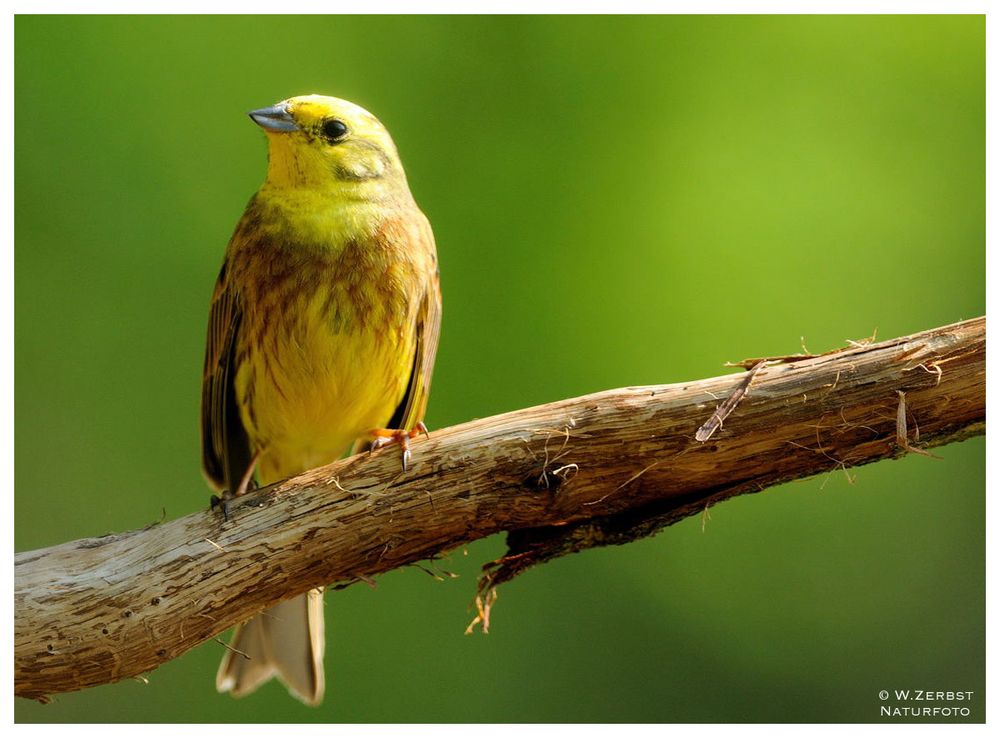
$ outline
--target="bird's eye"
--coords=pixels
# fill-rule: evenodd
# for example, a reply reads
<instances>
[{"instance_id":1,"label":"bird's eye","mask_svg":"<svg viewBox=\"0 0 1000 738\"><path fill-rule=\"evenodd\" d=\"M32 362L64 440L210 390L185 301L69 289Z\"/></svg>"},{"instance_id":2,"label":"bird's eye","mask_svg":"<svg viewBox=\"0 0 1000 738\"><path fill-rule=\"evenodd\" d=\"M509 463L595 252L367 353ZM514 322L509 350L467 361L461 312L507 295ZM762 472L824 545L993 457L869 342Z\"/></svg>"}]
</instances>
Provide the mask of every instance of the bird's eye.
<instances>
[{"instance_id":1,"label":"bird's eye","mask_svg":"<svg viewBox=\"0 0 1000 738\"><path fill-rule=\"evenodd\" d=\"M325 138L331 142L335 142L344 138L348 131L347 126L341 121L337 119L329 119L324 122L322 126L322 131Z\"/></svg>"}]
</instances>

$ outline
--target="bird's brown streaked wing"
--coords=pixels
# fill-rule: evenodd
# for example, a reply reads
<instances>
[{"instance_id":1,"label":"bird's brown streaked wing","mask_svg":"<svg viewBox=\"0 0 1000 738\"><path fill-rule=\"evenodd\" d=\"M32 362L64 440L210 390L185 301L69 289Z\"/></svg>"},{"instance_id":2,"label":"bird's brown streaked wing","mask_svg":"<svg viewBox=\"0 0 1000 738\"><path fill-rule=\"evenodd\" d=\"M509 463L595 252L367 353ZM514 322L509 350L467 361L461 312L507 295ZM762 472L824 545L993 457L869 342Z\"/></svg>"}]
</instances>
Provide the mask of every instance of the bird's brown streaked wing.
<instances>
[{"instance_id":1,"label":"bird's brown streaked wing","mask_svg":"<svg viewBox=\"0 0 1000 738\"><path fill-rule=\"evenodd\" d=\"M241 419L235 395L236 355L236 344L242 319L238 296L228 277L228 262L224 262L217 281L210 311L202 387L201 422L204 472L216 489L233 491L250 463L251 455L249 440Z\"/></svg>"},{"instance_id":2,"label":"bird's brown streaked wing","mask_svg":"<svg viewBox=\"0 0 1000 738\"><path fill-rule=\"evenodd\" d=\"M439 338L442 302L439 275L435 265L435 270L428 280L424 297L417 317L414 361L407 389L401 401L388 424L387 428L411 430L423 420L428 401L432 375ZM433 237L428 226L427 234L433 250Z\"/></svg>"}]
</instances>

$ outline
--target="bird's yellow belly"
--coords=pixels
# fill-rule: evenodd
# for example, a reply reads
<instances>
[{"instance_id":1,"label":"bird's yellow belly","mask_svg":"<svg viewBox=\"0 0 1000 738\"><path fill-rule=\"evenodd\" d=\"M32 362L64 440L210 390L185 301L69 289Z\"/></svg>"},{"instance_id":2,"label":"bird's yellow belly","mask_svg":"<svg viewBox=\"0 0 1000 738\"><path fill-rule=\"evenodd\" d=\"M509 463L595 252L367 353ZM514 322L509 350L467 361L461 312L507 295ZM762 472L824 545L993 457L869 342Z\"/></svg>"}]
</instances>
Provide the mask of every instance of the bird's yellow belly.
<instances>
[{"instance_id":1,"label":"bird's yellow belly","mask_svg":"<svg viewBox=\"0 0 1000 738\"><path fill-rule=\"evenodd\" d=\"M406 307L394 316L391 311L377 310L363 321L338 322L328 302L310 299L308 309L295 311L288 321L273 315L259 335L260 339L247 346L247 358L237 374L236 389L245 425L254 449L260 451L258 470L261 481L265 484L338 459L355 440L374 429L386 426L406 391L414 349L412 330L404 330Z\"/></svg>"}]
</instances>

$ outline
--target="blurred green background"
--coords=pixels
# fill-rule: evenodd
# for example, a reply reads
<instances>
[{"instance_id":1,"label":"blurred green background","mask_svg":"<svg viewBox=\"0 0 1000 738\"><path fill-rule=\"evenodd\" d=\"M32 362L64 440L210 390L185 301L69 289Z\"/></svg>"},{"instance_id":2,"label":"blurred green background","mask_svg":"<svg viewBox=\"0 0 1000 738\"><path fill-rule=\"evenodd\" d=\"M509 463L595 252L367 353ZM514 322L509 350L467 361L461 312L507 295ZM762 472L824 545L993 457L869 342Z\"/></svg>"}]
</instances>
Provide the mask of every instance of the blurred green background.
<instances>
[{"instance_id":1,"label":"blurred green background","mask_svg":"<svg viewBox=\"0 0 1000 738\"><path fill-rule=\"evenodd\" d=\"M631 384L675 382L721 374L724 361L808 349L820 352L872 334L889 338L985 313L984 24L983 17L18 17L15 21L16 550L145 525L206 507L209 492L199 472L198 419L201 365L209 298L229 233L265 173L265 140L245 112L296 94L319 92L354 100L379 115L398 143L415 197L435 225L446 311L428 422L433 428L588 392ZM17 700L18 721L879 721L878 689L974 690L971 720L984 718L984 441L977 439L940 449L943 462L917 456L862 468L852 486L839 471L713 507L709 523L691 518L649 541L566 557L502 588L490 636L464 636L479 565L504 551L501 537L471 544L442 563L462 577L439 583L414 567L328 596L328 698L320 710L305 709L274 682L242 702L215 693L213 679L223 647L210 641L137 681L57 696L49 706Z\"/></svg>"}]
</instances>

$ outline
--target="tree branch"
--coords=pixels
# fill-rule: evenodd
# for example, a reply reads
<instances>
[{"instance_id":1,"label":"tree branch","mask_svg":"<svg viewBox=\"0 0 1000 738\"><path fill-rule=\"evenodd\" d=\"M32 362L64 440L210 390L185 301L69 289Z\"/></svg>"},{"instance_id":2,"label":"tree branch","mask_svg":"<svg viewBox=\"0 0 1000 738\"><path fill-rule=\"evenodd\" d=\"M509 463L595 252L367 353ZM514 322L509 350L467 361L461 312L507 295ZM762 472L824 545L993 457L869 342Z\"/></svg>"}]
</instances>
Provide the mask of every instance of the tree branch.
<instances>
[{"instance_id":1,"label":"tree branch","mask_svg":"<svg viewBox=\"0 0 1000 738\"><path fill-rule=\"evenodd\" d=\"M349 583L409 564L500 531L510 531L511 553L487 568L486 590L533 564L581 548L630 541L726 498L797 478L895 457L985 432L985 317L894 340L852 347L818 356L782 357L755 368L755 376L724 376L690 383L618 389L513 412L444 429L415 442L412 469L404 473L394 449L352 457L249 494L232 504L229 522L206 510L139 531L82 540L15 555L15 694L34 698L120 680L146 672L278 601L330 582ZM737 392L746 392L732 408L716 407Z\"/></svg>"}]
</instances>

